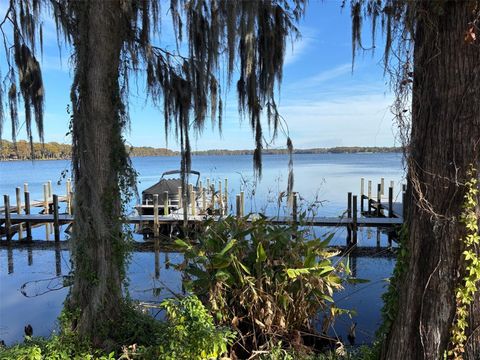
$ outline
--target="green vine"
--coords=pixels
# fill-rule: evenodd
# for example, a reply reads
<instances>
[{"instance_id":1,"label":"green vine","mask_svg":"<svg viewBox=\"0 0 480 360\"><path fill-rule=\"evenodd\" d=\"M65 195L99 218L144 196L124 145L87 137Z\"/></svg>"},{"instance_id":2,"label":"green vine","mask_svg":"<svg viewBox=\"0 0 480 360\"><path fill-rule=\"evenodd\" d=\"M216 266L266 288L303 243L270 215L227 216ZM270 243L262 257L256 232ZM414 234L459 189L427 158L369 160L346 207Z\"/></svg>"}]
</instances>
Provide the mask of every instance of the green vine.
<instances>
[{"instance_id":1,"label":"green vine","mask_svg":"<svg viewBox=\"0 0 480 360\"><path fill-rule=\"evenodd\" d=\"M478 182L476 170L471 166L467 174L470 180L465 183L466 191L464 198L463 211L459 220L465 225L466 234L461 240L466 248L462 253L465 266L465 275L460 284L455 291L456 295L456 313L453 327L452 328L451 343L452 347L447 356L454 359L462 359L465 349L465 345L467 341L466 330L468 326L468 321L469 307L473 301L475 293L478 290L477 285L480 281L480 259L476 252L476 248L480 243L480 237L476 209L478 205Z\"/></svg>"}]
</instances>

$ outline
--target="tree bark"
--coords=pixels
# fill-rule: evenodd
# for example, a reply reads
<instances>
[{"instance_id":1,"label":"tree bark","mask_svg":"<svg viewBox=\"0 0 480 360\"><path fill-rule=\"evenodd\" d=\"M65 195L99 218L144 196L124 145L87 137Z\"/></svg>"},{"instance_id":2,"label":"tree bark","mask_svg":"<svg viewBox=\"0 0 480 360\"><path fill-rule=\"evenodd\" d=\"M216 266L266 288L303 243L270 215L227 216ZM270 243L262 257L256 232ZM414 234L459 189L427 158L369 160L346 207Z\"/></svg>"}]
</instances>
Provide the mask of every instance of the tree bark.
<instances>
[{"instance_id":1,"label":"tree bark","mask_svg":"<svg viewBox=\"0 0 480 360\"><path fill-rule=\"evenodd\" d=\"M459 220L464 201L466 173L471 163L479 170L480 131L480 49L477 44L470 44L463 38L473 15L471 3L467 1L419 1L416 5L419 16L415 32L413 106L411 142L408 157L409 163L408 188L410 203L408 207L408 239L406 244L409 255L408 267L399 290L399 309L397 317L388 336L382 357L386 359L442 359L449 343L456 308L455 291L464 275L462 256L463 246L461 239L465 232L465 226ZM470 326L467 330L468 341L465 359L477 359L480 354L480 310L479 295L470 311Z\"/></svg>"},{"instance_id":2,"label":"tree bark","mask_svg":"<svg viewBox=\"0 0 480 360\"><path fill-rule=\"evenodd\" d=\"M124 255L122 251L122 229L119 220L121 213L121 197L119 182L120 165L126 156L122 136L122 105L119 88L119 64L122 45L122 30L120 4L116 1L85 0L73 3L77 30L73 40L75 51L75 76L71 94L73 110L72 124L73 152L72 158L75 187L74 211L75 221L72 237L72 257L74 268L74 279L67 303L68 308L76 313L74 321L76 330L80 336L89 339L97 346L103 346L110 335L115 322L119 318L122 300L122 284L124 268Z\"/></svg>"}]
</instances>

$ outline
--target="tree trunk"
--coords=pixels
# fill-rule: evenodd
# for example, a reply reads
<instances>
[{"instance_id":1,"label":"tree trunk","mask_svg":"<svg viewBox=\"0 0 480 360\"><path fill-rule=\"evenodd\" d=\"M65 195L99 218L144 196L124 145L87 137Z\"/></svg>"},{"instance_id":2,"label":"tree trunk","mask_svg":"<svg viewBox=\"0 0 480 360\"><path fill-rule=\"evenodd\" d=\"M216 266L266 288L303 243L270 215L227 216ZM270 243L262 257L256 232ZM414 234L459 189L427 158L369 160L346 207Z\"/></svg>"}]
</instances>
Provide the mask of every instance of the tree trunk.
<instances>
[{"instance_id":1,"label":"tree trunk","mask_svg":"<svg viewBox=\"0 0 480 360\"><path fill-rule=\"evenodd\" d=\"M409 174L408 239L406 245L409 255L408 267L399 290L399 309L397 317L388 336L382 357L386 359L442 359L449 343L456 308L455 291L464 275L462 256L463 246L461 239L465 232L465 225L459 221L464 201L466 173L471 163L479 170L480 132L480 49L477 44L470 44L465 41L465 33L473 16L471 4L466 1L419 1L416 5L419 16L415 38L412 134L409 155ZM480 323L479 298L477 293L476 302L470 310L470 326L467 330L468 341L466 359L476 359L480 354Z\"/></svg>"},{"instance_id":2,"label":"tree trunk","mask_svg":"<svg viewBox=\"0 0 480 360\"><path fill-rule=\"evenodd\" d=\"M119 185L120 172L125 161L126 155L122 137L123 115L119 87L119 65L122 43L121 10L117 1L107 1L89 0L73 2L77 30L74 35L75 59L75 75L71 95L73 108L72 129L73 146L72 151L73 169L75 184L75 221L72 238L72 256L74 268L74 279L67 303L69 309L74 311L75 316L74 321L78 334L92 341L95 346L103 346L111 334L110 330L119 318L122 300L122 283L124 271L124 261L122 229L119 219L121 215L121 195Z\"/></svg>"}]
</instances>

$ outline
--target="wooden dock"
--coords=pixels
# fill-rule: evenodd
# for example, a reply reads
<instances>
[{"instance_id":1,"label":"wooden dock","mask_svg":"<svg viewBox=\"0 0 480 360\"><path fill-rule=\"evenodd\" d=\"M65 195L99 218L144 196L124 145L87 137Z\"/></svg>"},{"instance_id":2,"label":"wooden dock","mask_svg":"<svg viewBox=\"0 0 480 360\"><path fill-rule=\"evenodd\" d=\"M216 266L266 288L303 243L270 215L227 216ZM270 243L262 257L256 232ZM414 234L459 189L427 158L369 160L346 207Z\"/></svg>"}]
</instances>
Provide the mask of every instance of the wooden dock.
<instances>
[{"instance_id":1,"label":"wooden dock","mask_svg":"<svg viewBox=\"0 0 480 360\"><path fill-rule=\"evenodd\" d=\"M388 198L381 197L385 193L383 180L378 184L376 198L372 197L370 180L368 184L368 191L365 193L365 182L362 177L361 182L360 196L353 195L350 191L347 195L347 208L343 216L335 217L312 217L299 220L298 194L294 193L291 199L291 216L284 216L268 217L268 221L273 224L292 224L321 227L346 227L348 232L347 245L357 245L357 232L360 227L395 228L403 224L403 203L393 201L393 181L388 189ZM123 218L126 223L138 225L142 230L146 229L152 233L153 237L159 237L161 226L165 227L200 224L207 219L219 220L228 214L228 191L222 192L222 185L220 181L217 191L207 178L207 188L200 186L197 193L189 186L189 203L183 205L180 200L175 204L169 202L167 193L163 195L162 203L160 203L158 194L154 195L152 204L143 204L136 207L141 210L139 215L133 215ZM0 235L10 241L15 233L19 233L19 239L23 231L26 231L26 239L31 239L31 228L43 224L53 224L54 237L56 242L60 242L60 226L64 224L70 224L75 222L74 210L72 204L73 195L70 181L67 181L66 195L60 196L51 193L51 182L44 184L44 200L31 201L27 183L25 184L23 194L23 201L20 187L16 187L16 205L10 205L10 199L8 195L4 195L4 206L0 208ZM230 215L244 218L248 222L252 222L261 215L254 214L245 216L244 192L235 196L235 213ZM67 203L65 213L60 213L59 206L61 202ZM41 209L40 213L32 214L31 209L35 207ZM154 215L142 215L143 209L147 209ZM402 188L402 201L406 189ZM223 189L227 190L227 178ZM188 217L184 218L184 206Z\"/></svg>"}]
</instances>

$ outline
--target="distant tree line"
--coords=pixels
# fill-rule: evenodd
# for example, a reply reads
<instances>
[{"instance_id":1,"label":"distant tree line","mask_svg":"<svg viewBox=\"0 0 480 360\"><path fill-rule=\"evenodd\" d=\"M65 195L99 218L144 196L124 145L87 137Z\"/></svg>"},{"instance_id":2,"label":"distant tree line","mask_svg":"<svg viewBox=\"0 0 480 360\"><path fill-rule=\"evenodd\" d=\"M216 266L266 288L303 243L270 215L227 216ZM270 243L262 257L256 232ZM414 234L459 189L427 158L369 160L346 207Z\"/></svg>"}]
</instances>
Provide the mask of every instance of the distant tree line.
<instances>
[{"instance_id":1,"label":"distant tree line","mask_svg":"<svg viewBox=\"0 0 480 360\"><path fill-rule=\"evenodd\" d=\"M295 149L293 153L300 154L314 154L337 153L383 153L400 152L402 148L396 147L334 147L332 148L323 148ZM47 159L70 159L71 155L71 145L53 142L43 144L39 143L33 143L33 148L34 158L42 160ZM24 140L17 141L15 145L11 141L2 140L0 143L0 161L17 160L32 160L30 144ZM165 148L139 147L127 146L127 150L131 157L164 156L179 156L180 152L170 150ZM192 153L195 155L252 155L254 150L237 150L217 149L212 150L196 151ZM262 151L266 155L287 154L287 149L266 149Z\"/></svg>"}]
</instances>

